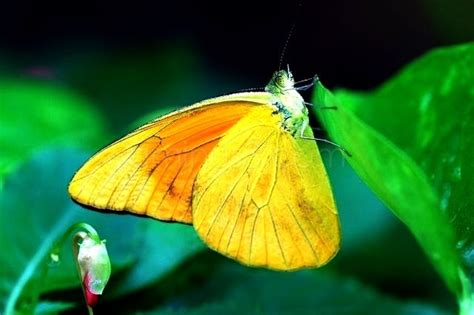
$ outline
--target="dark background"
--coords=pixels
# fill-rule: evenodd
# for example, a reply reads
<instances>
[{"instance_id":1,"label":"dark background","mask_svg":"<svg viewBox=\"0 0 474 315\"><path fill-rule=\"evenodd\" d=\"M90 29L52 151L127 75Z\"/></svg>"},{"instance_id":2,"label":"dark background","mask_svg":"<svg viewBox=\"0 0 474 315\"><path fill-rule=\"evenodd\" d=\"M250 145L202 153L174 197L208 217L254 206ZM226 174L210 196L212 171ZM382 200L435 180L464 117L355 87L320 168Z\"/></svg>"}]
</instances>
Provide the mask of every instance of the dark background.
<instances>
[{"instance_id":1,"label":"dark background","mask_svg":"<svg viewBox=\"0 0 474 315\"><path fill-rule=\"evenodd\" d=\"M433 18L420 1L407 0L393 1L366 0L352 1L245 1L183 1L123 2L103 1L59 2L39 1L35 2L11 1L3 3L0 12L0 53L19 64L31 65L87 50L110 52L153 49L172 43L183 44L197 51L211 68L240 77L248 78L250 82L264 84L278 66L280 55L292 24L297 22L285 56L285 63L289 63L296 78L305 78L317 73L327 85L363 89L374 87L406 63L434 46L455 41L439 33L433 23ZM196 72L196 80L201 76Z\"/></svg>"}]
</instances>

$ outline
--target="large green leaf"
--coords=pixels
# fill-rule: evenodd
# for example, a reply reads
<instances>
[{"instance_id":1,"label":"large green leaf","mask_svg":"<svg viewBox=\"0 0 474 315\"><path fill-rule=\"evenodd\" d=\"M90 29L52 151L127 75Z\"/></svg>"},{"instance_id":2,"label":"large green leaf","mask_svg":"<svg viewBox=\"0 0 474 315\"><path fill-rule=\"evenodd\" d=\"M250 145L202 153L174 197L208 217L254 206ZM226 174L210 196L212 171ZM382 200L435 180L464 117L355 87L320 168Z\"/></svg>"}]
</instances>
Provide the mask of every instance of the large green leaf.
<instances>
[{"instance_id":1,"label":"large green leaf","mask_svg":"<svg viewBox=\"0 0 474 315\"><path fill-rule=\"evenodd\" d=\"M406 228L383 204L355 173L340 151L335 151L333 146L322 144L319 148L332 185L340 217L342 239L341 248L336 257L327 267L345 275L356 277L366 285L371 285L379 288L387 293L399 296L408 296L432 300L439 304L443 304L451 308L455 307L452 298L431 264L420 248L413 236Z\"/></svg>"},{"instance_id":2,"label":"large green leaf","mask_svg":"<svg viewBox=\"0 0 474 315\"><path fill-rule=\"evenodd\" d=\"M0 196L0 266L0 310L7 305L11 308L15 303L18 309L31 311L40 293L62 288L69 288L80 284L75 264L72 258L72 235L61 249L60 264L47 268L49 253L53 244L75 222L87 222L97 229L101 237L107 239L107 245L114 271L122 269L133 262L136 246L140 244L137 225L139 219L134 217L106 215L84 209L73 203L67 194L67 184L76 168L84 161L85 155L71 150L49 150L35 154L32 160L6 179L4 189ZM46 271L47 278L43 279Z\"/></svg>"},{"instance_id":3,"label":"large green leaf","mask_svg":"<svg viewBox=\"0 0 474 315\"><path fill-rule=\"evenodd\" d=\"M319 83L314 98L314 103L330 106L338 105L337 111L325 110L319 112L319 116L332 139L352 154L348 161L367 184L410 229L450 288L457 296L464 311L474 307L472 285L474 281L474 223L473 215L474 197L474 166L472 162L474 125L472 118L474 111L474 45L469 44L455 47L435 50L416 61L375 91L365 94L340 90L336 98Z\"/></svg>"},{"instance_id":4,"label":"large green leaf","mask_svg":"<svg viewBox=\"0 0 474 315\"><path fill-rule=\"evenodd\" d=\"M65 89L41 81L23 80L0 78L0 145L1 149L0 160L0 183L3 176L21 162L43 146L59 144L82 147L92 149L109 137L104 134L104 124L97 112L85 99Z\"/></svg>"}]
</instances>

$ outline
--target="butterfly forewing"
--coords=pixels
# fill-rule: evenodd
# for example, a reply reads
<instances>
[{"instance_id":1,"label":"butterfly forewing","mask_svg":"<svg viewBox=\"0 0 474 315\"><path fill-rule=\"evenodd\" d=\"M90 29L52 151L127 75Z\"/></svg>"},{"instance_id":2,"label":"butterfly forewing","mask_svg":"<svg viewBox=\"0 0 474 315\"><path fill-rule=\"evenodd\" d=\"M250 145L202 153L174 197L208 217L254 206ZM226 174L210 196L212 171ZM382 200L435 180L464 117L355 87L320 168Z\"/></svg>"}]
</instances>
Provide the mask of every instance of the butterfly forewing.
<instances>
[{"instance_id":1,"label":"butterfly forewing","mask_svg":"<svg viewBox=\"0 0 474 315\"><path fill-rule=\"evenodd\" d=\"M136 130L97 153L76 173L69 186L69 194L79 203L100 209L123 210L146 215L159 219L192 223L191 200L193 183L201 165L226 131L242 118L256 103L241 101L225 101L195 106L154 121Z\"/></svg>"}]
</instances>

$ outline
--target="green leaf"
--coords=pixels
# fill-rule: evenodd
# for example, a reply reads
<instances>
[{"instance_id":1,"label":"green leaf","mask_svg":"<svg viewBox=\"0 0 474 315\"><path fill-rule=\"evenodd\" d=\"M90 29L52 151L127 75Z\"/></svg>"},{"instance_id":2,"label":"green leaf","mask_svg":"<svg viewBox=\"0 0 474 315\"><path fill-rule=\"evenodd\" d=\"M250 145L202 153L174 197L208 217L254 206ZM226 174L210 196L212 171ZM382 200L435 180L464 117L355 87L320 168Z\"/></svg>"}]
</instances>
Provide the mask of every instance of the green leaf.
<instances>
[{"instance_id":1,"label":"green leaf","mask_svg":"<svg viewBox=\"0 0 474 315\"><path fill-rule=\"evenodd\" d=\"M355 173L340 151L334 150L333 146L322 144L319 148L333 188L340 218L342 239L340 251L335 258L327 267L345 275L355 277L365 284L381 288L385 292L394 295L429 298L436 303L445 302L449 304L454 304L442 281L410 232L384 205Z\"/></svg>"},{"instance_id":2,"label":"green leaf","mask_svg":"<svg viewBox=\"0 0 474 315\"><path fill-rule=\"evenodd\" d=\"M72 150L48 150L35 155L32 160L6 179L4 189L0 196L0 260L1 269L0 286L0 310L7 305L11 311L13 306L27 312L33 312L39 293L65 288L69 288L80 285L79 277L72 256L72 235L62 249L59 263L48 268L48 256L55 241L75 222L86 222L94 226L102 238L107 239L107 246L113 265L111 269L115 272L129 265L135 257L135 249L139 243L138 218L130 216L108 215L84 209L72 202L67 194L67 184L73 173L84 160L85 155Z\"/></svg>"},{"instance_id":3,"label":"green leaf","mask_svg":"<svg viewBox=\"0 0 474 315\"><path fill-rule=\"evenodd\" d=\"M162 314L434 314L446 314L441 310L433 306L411 301L402 302L379 293L355 280L320 270L316 272L310 270L288 273L249 268L227 261L214 268L213 272L209 274L204 284L200 284L188 291L176 295L153 313Z\"/></svg>"},{"instance_id":4,"label":"green leaf","mask_svg":"<svg viewBox=\"0 0 474 315\"><path fill-rule=\"evenodd\" d=\"M104 124L97 112L85 99L63 88L40 81L19 80L0 78L0 146L2 150L0 157L0 183L5 175L26 159L34 152L46 145L64 145L80 147L89 149L95 148L107 138L103 129Z\"/></svg>"},{"instance_id":5,"label":"green leaf","mask_svg":"<svg viewBox=\"0 0 474 315\"><path fill-rule=\"evenodd\" d=\"M474 222L473 217L474 195L474 166L471 162L474 148L474 123L472 119L474 112L474 44L469 44L433 51L414 62L393 78L373 92L361 93L342 91L337 94L337 99L319 83L313 102L327 106L337 105L339 109L319 111L319 117L333 140L351 153L352 157L347 159L359 175L384 202L410 229L449 287L456 295L460 304L469 306L474 310L474 296L472 290L474 279Z\"/></svg>"}]
</instances>

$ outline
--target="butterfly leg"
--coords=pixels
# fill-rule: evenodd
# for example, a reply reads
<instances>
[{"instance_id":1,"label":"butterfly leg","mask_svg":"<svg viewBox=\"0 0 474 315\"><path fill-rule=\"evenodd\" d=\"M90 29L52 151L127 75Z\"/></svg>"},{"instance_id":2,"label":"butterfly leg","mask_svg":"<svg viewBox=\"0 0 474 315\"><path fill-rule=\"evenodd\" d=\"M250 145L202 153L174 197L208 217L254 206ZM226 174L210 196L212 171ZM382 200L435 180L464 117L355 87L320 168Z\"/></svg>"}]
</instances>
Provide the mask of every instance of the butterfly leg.
<instances>
[{"instance_id":1,"label":"butterfly leg","mask_svg":"<svg viewBox=\"0 0 474 315\"><path fill-rule=\"evenodd\" d=\"M306 140L318 141L330 144L334 146L338 149L345 153L348 157L352 157L352 154L351 154L344 148L336 143L333 142L327 139L321 138L312 137L308 137L304 135L304 131L309 124L309 120L304 120L301 126L299 138Z\"/></svg>"},{"instance_id":2,"label":"butterfly leg","mask_svg":"<svg viewBox=\"0 0 474 315\"><path fill-rule=\"evenodd\" d=\"M337 110L337 106L319 106L318 104L319 108L317 109L328 109ZM315 106L315 104L308 102L305 101L304 103L306 106L310 106L311 107Z\"/></svg>"}]
</instances>

